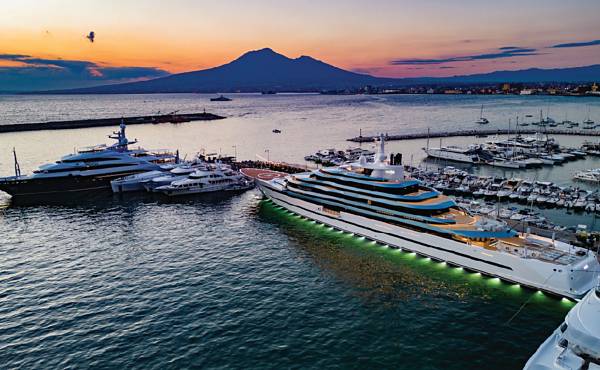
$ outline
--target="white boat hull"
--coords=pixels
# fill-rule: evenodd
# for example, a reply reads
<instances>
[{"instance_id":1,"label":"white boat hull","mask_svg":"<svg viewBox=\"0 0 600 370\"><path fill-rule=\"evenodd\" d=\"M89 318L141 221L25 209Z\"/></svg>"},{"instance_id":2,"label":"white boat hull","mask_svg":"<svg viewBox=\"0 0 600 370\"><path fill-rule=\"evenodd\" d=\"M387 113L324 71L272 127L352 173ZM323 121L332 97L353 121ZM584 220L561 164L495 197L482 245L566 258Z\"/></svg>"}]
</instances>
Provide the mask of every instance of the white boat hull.
<instances>
[{"instance_id":1,"label":"white boat hull","mask_svg":"<svg viewBox=\"0 0 600 370\"><path fill-rule=\"evenodd\" d=\"M156 192L161 192L168 196L179 196L199 194L215 192L238 191L244 191L254 187L254 183L252 182L245 185L238 184L234 185L217 185L202 187L197 187L181 189L176 189L169 186L160 187L155 189Z\"/></svg>"}]
</instances>

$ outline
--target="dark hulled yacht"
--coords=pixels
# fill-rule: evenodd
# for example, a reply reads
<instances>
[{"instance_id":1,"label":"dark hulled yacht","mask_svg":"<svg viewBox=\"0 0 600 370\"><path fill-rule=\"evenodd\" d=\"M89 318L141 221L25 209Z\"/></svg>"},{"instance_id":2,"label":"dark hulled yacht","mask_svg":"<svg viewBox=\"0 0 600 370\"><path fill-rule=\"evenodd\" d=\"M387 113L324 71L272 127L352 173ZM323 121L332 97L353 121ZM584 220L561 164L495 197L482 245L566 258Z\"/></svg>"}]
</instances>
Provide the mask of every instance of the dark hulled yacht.
<instances>
[{"instance_id":1,"label":"dark hulled yacht","mask_svg":"<svg viewBox=\"0 0 600 370\"><path fill-rule=\"evenodd\" d=\"M131 142L127 139L125 132L126 126L122 121L119 131L108 136L118 141L110 146L100 145L79 150L74 154L67 155L54 163L43 165L30 175L21 175L18 170L18 166L15 162L16 172L15 176L0 178L0 189L16 198L17 197L30 197L61 193L110 188L110 181L117 178L141 172L159 169L161 164L175 160L176 155L166 152L152 152L139 148L130 150L129 145L136 144L135 140Z\"/></svg>"}]
</instances>

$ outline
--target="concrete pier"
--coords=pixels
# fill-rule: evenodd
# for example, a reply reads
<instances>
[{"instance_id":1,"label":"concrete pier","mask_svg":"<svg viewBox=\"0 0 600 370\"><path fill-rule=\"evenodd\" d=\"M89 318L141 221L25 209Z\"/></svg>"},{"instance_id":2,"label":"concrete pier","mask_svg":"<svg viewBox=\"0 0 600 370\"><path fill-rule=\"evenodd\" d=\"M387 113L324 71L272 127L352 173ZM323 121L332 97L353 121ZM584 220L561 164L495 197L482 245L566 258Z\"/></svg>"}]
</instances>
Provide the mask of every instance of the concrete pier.
<instances>
[{"instance_id":1,"label":"concrete pier","mask_svg":"<svg viewBox=\"0 0 600 370\"><path fill-rule=\"evenodd\" d=\"M540 132L550 135L564 135L587 136L600 136L600 131L593 129L566 129L548 128L534 129L527 127L516 130L498 129L480 129L462 130L442 131L420 132L393 135L385 134L385 140L390 141L430 138L467 136L492 135L514 135L515 133L524 134L534 134ZM356 142L375 142L379 135L371 136L361 136L347 139L347 141Z\"/></svg>"},{"instance_id":2,"label":"concrete pier","mask_svg":"<svg viewBox=\"0 0 600 370\"><path fill-rule=\"evenodd\" d=\"M204 112L199 113L173 114L140 116L109 118L58 121L18 124L10 124L0 125L0 133L26 131L51 130L94 127L113 126L118 126L122 118L127 125L145 124L172 123L179 123L193 121L216 120L225 118L225 117L210 113Z\"/></svg>"}]
</instances>

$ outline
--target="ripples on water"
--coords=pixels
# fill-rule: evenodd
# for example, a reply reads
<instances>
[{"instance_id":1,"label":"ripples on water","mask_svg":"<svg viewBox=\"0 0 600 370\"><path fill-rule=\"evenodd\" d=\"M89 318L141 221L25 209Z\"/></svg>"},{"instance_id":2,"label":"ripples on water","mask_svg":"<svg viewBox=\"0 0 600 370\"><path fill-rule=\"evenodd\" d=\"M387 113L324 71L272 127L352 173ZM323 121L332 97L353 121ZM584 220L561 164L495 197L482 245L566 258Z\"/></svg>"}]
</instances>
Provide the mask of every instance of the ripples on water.
<instances>
[{"instance_id":1,"label":"ripples on water","mask_svg":"<svg viewBox=\"0 0 600 370\"><path fill-rule=\"evenodd\" d=\"M71 204L4 208L0 216L0 361L4 368L78 368L93 367L172 368L191 367L244 368L317 368L330 367L361 368L502 369L519 368L540 343L560 322L571 305L517 288L341 233L294 216L261 199L257 190L238 195L192 198L174 202L140 196L104 198ZM505 323L529 297L531 301L510 325Z\"/></svg>"}]
</instances>

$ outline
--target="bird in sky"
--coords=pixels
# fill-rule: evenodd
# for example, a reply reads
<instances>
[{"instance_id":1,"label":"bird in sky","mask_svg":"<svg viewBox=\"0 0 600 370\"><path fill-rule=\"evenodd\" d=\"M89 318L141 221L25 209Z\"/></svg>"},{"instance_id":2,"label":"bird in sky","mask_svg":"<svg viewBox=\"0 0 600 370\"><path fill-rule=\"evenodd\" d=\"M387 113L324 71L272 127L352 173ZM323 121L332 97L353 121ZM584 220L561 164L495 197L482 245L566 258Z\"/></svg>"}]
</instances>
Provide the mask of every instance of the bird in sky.
<instances>
[{"instance_id":1,"label":"bird in sky","mask_svg":"<svg viewBox=\"0 0 600 370\"><path fill-rule=\"evenodd\" d=\"M93 43L95 39L95 33L94 31L90 31L88 35L85 37L92 43Z\"/></svg>"}]
</instances>

